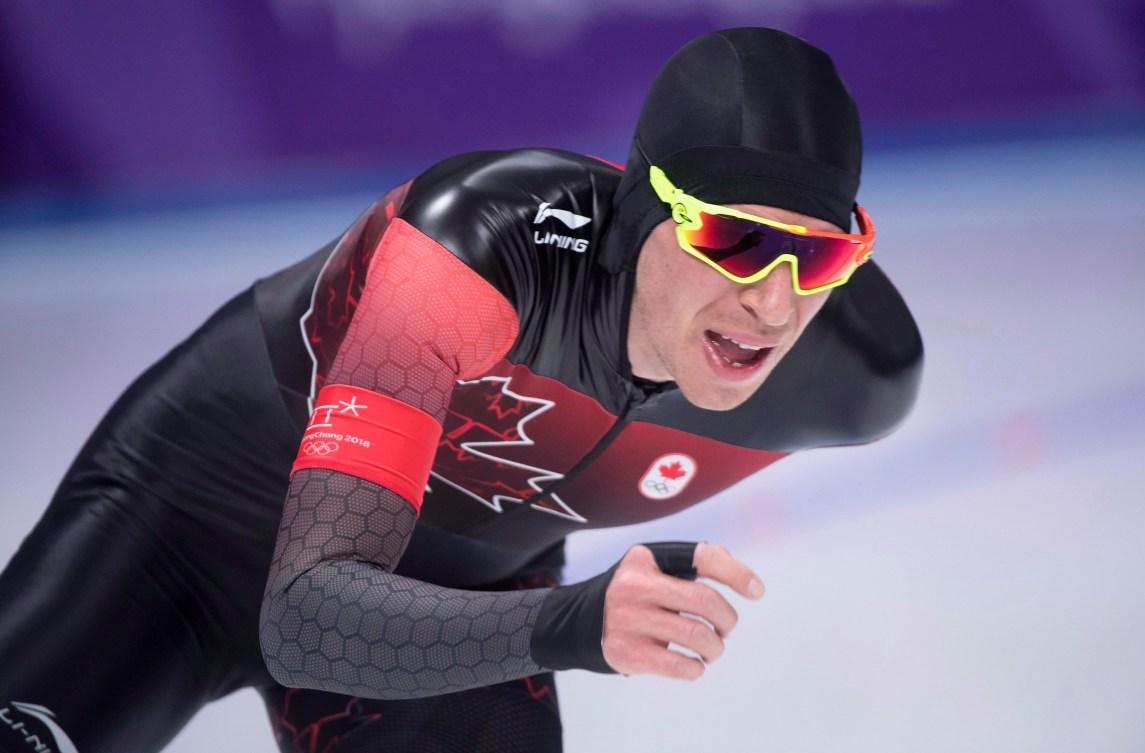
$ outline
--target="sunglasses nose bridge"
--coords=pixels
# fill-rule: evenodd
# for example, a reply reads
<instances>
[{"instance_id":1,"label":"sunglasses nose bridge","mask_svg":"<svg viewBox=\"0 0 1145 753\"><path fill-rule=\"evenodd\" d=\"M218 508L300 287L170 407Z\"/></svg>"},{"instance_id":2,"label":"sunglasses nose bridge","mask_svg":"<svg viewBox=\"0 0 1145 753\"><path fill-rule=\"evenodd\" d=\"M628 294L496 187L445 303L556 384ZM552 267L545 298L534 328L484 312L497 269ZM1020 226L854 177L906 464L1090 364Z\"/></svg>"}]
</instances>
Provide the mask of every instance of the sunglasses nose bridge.
<instances>
[{"instance_id":1,"label":"sunglasses nose bridge","mask_svg":"<svg viewBox=\"0 0 1145 753\"><path fill-rule=\"evenodd\" d=\"M786 325L796 308L795 270L793 262L786 260L777 260L762 278L750 283L741 284L738 293L739 303L754 317L769 327L780 327Z\"/></svg>"}]
</instances>

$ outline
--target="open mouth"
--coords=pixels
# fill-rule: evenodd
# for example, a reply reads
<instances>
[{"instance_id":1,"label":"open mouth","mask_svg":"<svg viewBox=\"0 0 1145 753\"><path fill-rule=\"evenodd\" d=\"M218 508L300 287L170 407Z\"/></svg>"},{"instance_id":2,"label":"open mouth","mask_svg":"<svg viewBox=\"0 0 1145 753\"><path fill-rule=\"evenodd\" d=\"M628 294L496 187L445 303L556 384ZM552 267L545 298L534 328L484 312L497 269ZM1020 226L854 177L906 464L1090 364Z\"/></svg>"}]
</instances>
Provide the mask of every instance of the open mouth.
<instances>
[{"instance_id":1,"label":"open mouth","mask_svg":"<svg viewBox=\"0 0 1145 753\"><path fill-rule=\"evenodd\" d=\"M704 335L709 355L713 356L718 366L728 369L753 371L763 363L775 348L771 347L745 343L711 330L705 330Z\"/></svg>"}]
</instances>

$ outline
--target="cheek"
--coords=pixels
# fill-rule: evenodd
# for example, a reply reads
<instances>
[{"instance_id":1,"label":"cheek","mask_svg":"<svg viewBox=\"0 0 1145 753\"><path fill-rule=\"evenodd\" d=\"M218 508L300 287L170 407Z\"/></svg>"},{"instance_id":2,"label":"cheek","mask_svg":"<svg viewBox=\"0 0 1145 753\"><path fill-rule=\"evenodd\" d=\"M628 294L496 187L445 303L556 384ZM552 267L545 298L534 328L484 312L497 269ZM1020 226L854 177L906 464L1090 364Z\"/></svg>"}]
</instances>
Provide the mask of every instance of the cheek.
<instances>
[{"instance_id":1,"label":"cheek","mask_svg":"<svg viewBox=\"0 0 1145 753\"><path fill-rule=\"evenodd\" d=\"M814 317L822 308L825 304L832 291L827 290L808 296L796 296L797 300L796 305L798 313L799 329L797 334L802 332Z\"/></svg>"},{"instance_id":2,"label":"cheek","mask_svg":"<svg viewBox=\"0 0 1145 753\"><path fill-rule=\"evenodd\" d=\"M684 255L674 249L673 236L658 227L649 238L649 242L638 264L636 283L636 300L649 322L661 323L672 319L674 315L674 306L679 286L677 281L679 277L677 256Z\"/></svg>"},{"instance_id":3,"label":"cheek","mask_svg":"<svg viewBox=\"0 0 1145 753\"><path fill-rule=\"evenodd\" d=\"M671 322L673 326L673 336L678 339L688 337L689 332L695 325L697 318L712 316L711 311L718 310L721 306L721 293L719 289L714 290L707 284L708 270L703 268L696 270L686 259L684 264L673 263L664 267L660 282L658 305L665 322Z\"/></svg>"},{"instance_id":4,"label":"cheek","mask_svg":"<svg viewBox=\"0 0 1145 753\"><path fill-rule=\"evenodd\" d=\"M689 255L677 245L674 225L666 224L653 230L638 264L636 287L638 304L647 321L660 325L656 336L663 341L676 341L690 338L688 332L699 313L706 308L719 306L729 287L725 278L700 261Z\"/></svg>"}]
</instances>

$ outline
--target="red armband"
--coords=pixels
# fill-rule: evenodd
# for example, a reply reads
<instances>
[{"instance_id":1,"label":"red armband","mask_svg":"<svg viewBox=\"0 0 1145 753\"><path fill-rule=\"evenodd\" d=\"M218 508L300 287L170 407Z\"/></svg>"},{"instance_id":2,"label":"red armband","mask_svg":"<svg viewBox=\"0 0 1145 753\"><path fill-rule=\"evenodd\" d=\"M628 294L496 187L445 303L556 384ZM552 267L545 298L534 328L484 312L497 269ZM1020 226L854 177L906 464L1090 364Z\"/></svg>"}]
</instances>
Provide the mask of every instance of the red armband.
<instances>
[{"instance_id":1,"label":"red armband","mask_svg":"<svg viewBox=\"0 0 1145 753\"><path fill-rule=\"evenodd\" d=\"M419 513L442 428L430 415L402 401L368 390L341 384L325 386L319 393L316 406L304 434L291 474L303 468L321 468L338 471L382 485L409 501Z\"/></svg>"}]
</instances>

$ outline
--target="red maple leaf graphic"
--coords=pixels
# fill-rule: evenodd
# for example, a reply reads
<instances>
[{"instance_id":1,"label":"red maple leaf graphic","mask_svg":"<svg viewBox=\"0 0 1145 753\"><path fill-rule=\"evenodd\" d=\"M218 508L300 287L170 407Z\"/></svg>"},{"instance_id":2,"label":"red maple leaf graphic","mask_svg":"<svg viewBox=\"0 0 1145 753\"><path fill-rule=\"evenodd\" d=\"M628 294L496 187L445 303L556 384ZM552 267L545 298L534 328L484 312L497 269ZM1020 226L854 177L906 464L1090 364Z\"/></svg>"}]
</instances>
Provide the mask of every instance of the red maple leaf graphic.
<instances>
[{"instance_id":1,"label":"red maple leaf graphic","mask_svg":"<svg viewBox=\"0 0 1145 753\"><path fill-rule=\"evenodd\" d=\"M674 480L682 478L688 474L683 468L679 461L673 461L671 464L658 466L658 470L662 477L669 480Z\"/></svg>"}]
</instances>

